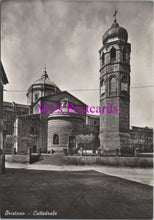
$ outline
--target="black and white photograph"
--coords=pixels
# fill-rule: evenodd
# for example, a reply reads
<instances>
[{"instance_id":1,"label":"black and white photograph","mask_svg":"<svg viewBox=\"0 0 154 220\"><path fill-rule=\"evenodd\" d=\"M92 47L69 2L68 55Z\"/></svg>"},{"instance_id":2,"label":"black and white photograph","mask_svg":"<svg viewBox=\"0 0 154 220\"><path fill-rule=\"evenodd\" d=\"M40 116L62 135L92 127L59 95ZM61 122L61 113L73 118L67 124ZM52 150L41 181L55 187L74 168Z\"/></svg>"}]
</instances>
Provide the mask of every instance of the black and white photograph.
<instances>
[{"instance_id":1,"label":"black and white photograph","mask_svg":"<svg viewBox=\"0 0 154 220\"><path fill-rule=\"evenodd\" d=\"M154 88L153 75L153 34L154 28L153 11L153 1L115 1L93 0L1 0L1 55L0 88L0 215L2 219L113 219L153 219L153 146L154 142L153 99Z\"/></svg>"}]
</instances>

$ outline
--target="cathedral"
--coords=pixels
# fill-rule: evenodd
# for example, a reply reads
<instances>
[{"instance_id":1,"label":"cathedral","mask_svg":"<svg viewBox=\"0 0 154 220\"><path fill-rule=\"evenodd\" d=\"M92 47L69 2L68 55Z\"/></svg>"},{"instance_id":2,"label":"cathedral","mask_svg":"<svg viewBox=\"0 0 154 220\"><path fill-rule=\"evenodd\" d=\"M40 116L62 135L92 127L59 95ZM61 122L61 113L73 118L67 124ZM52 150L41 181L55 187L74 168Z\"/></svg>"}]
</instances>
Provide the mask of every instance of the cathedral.
<instances>
[{"instance_id":1,"label":"cathedral","mask_svg":"<svg viewBox=\"0 0 154 220\"><path fill-rule=\"evenodd\" d=\"M27 105L16 104L15 102L4 102L4 121L8 129L6 137L6 152L11 153L13 148L13 151L18 154L22 154L27 153L27 149L31 148L34 153L40 151L44 153L51 153L55 152L60 153L65 149L69 152L76 152L81 148L89 149L95 152L96 148L100 150L102 155L122 155L131 153L133 156L134 149L138 148L140 152L152 152L153 146L153 130L147 127L143 128L135 127L130 128L130 60L131 46L128 40L128 34L126 29L120 26L115 19L111 27L105 33L102 38L102 46L99 51L100 67L100 73L99 84L100 92L99 94L100 106L108 106L111 104L117 106L117 113L107 113L109 112L100 113L100 116L83 113L76 113L72 110L68 113L67 108L68 103L72 103L74 107L86 107L87 105L67 91L62 91L55 83L51 81L45 68L40 78L30 85L27 91ZM44 105L47 109L54 105L55 111L52 113L48 112L44 113ZM58 109L61 105L63 111L59 112ZM40 106L40 112L38 112L38 106Z\"/></svg>"},{"instance_id":2,"label":"cathedral","mask_svg":"<svg viewBox=\"0 0 154 220\"><path fill-rule=\"evenodd\" d=\"M8 121L8 115L10 115L9 120L13 122L7 125L10 129L8 133L13 134L13 151L19 154L23 154L26 153L28 148L31 148L34 153L40 150L44 153L58 152L63 152L64 147L67 151L76 150L82 144L80 140L77 141L77 139L82 139L78 136L82 135L93 136L95 144L96 149L99 145L99 140L98 136L99 132L99 116L95 115L86 115L86 113L75 113L72 108L67 112L67 103L72 104L75 109L76 106L81 107L86 107L87 105L73 95L66 91L61 91L55 83L50 80L45 68L40 78L30 85L27 91L27 105L24 105L13 103L4 102L4 110L6 117L6 124ZM43 110L45 105L47 109L54 105L55 110L53 113L47 112ZM7 153L11 152L12 145L8 142L6 148ZM38 105L41 108L41 112L38 112ZM89 143L90 148L93 149L92 143ZM58 109L61 105L61 112L58 111Z\"/></svg>"},{"instance_id":3,"label":"cathedral","mask_svg":"<svg viewBox=\"0 0 154 220\"><path fill-rule=\"evenodd\" d=\"M75 134L79 134L83 127L85 127L86 118L86 114L78 114L73 111L67 112L67 104L70 103L74 106L86 106L86 104L81 101L68 92L66 91L61 91L55 83L50 80L48 75L46 69L45 69L40 79L36 80L27 90L27 100L29 108L29 114L17 116L15 123L15 134L18 139L15 144L15 148L17 152L24 153L28 146L33 148L33 152L37 152L39 148L43 152L62 152L64 147L69 149L76 148L76 139ZM47 109L53 106L56 110L52 113L44 111L44 105ZM61 106L62 110L60 113L57 108ZM38 111L38 106L42 107L39 113ZM26 137L26 142L22 139Z\"/></svg>"}]
</instances>

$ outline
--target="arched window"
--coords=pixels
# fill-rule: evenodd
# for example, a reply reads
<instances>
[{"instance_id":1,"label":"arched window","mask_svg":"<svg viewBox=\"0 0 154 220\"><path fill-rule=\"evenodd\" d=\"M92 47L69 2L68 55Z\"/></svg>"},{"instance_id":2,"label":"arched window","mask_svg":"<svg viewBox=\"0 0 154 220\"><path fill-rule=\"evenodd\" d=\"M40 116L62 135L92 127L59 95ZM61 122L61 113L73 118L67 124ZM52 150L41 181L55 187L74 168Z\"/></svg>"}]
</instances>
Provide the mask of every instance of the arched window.
<instances>
[{"instance_id":1,"label":"arched window","mask_svg":"<svg viewBox=\"0 0 154 220\"><path fill-rule=\"evenodd\" d=\"M126 52L126 48L124 46L123 51L123 61L126 61L126 55L127 57Z\"/></svg>"},{"instance_id":2,"label":"arched window","mask_svg":"<svg viewBox=\"0 0 154 220\"><path fill-rule=\"evenodd\" d=\"M123 93L127 93L128 91L128 79L126 75L123 75L121 81L121 90Z\"/></svg>"},{"instance_id":3,"label":"arched window","mask_svg":"<svg viewBox=\"0 0 154 220\"><path fill-rule=\"evenodd\" d=\"M105 86L104 79L102 79L100 83L100 91L101 95L104 95L105 93Z\"/></svg>"},{"instance_id":4,"label":"arched window","mask_svg":"<svg viewBox=\"0 0 154 220\"><path fill-rule=\"evenodd\" d=\"M116 51L114 47L112 47L110 51L110 59L113 60L116 58Z\"/></svg>"},{"instance_id":5,"label":"arched window","mask_svg":"<svg viewBox=\"0 0 154 220\"><path fill-rule=\"evenodd\" d=\"M110 94L112 95L116 95L117 91L117 82L115 77L112 77L110 80Z\"/></svg>"},{"instance_id":6,"label":"arched window","mask_svg":"<svg viewBox=\"0 0 154 220\"><path fill-rule=\"evenodd\" d=\"M102 57L102 64L103 66L104 62L105 57L103 52Z\"/></svg>"},{"instance_id":7,"label":"arched window","mask_svg":"<svg viewBox=\"0 0 154 220\"><path fill-rule=\"evenodd\" d=\"M58 146L59 142L59 138L58 134L54 134L53 139L53 144L57 144Z\"/></svg>"}]
</instances>

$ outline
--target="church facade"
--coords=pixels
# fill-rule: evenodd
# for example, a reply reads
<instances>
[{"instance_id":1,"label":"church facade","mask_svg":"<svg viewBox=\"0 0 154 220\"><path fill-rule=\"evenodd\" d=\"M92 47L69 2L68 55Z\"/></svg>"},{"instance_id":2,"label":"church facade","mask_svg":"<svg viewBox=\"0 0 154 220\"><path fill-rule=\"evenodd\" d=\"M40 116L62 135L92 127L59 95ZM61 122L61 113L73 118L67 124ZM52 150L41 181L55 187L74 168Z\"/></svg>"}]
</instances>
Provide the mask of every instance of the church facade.
<instances>
[{"instance_id":1,"label":"church facade","mask_svg":"<svg viewBox=\"0 0 154 220\"><path fill-rule=\"evenodd\" d=\"M83 113L75 113L73 110L67 111L67 107L68 103L72 104L75 108L77 106L86 108L87 105L67 91L61 91L57 85L49 79L46 68L40 78L30 85L27 91L27 105L23 105L5 102L4 107L4 120L10 117L10 123L8 127L8 137L10 134L10 142L6 140L6 151L11 152L13 146L13 151L20 154L25 154L30 147L34 153L40 151L44 153L61 152L65 149L71 152L82 148L91 149L94 153L97 148L99 148L102 155L122 155L126 152L133 154L135 148L139 148L140 152L153 152L153 129L145 128L133 127L130 130L130 60L131 46L128 40L128 34L126 29L120 26L115 19L112 25L105 33L102 40L103 45L99 51L100 63L100 76L99 80L100 96L100 106L108 106L111 104L117 107L117 113L108 113L106 110L104 113L100 113L100 116ZM51 110L51 106L55 108L53 112L46 111L47 109ZM63 111L58 111L60 106Z\"/></svg>"}]
</instances>

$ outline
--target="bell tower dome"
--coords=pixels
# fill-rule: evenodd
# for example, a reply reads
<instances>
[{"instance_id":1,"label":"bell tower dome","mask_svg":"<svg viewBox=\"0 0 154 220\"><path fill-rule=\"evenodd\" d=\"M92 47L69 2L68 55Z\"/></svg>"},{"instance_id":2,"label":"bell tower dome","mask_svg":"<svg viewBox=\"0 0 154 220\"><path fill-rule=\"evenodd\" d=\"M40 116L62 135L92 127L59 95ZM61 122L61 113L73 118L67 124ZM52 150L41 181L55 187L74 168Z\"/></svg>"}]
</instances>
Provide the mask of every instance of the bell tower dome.
<instances>
[{"instance_id":1,"label":"bell tower dome","mask_svg":"<svg viewBox=\"0 0 154 220\"><path fill-rule=\"evenodd\" d=\"M100 141L101 149L104 155L116 155L122 148L129 147L129 143L130 135L129 137L130 104L129 106L130 98L130 59L131 45L127 42L128 38L128 34L126 29L118 25L116 18L116 13L115 15L115 19L111 27L107 30L103 36L102 40L103 46L99 51L100 59L100 106L104 106L108 107L111 103L113 106L117 106L117 113L109 113L106 111L100 113Z\"/></svg>"}]
</instances>

